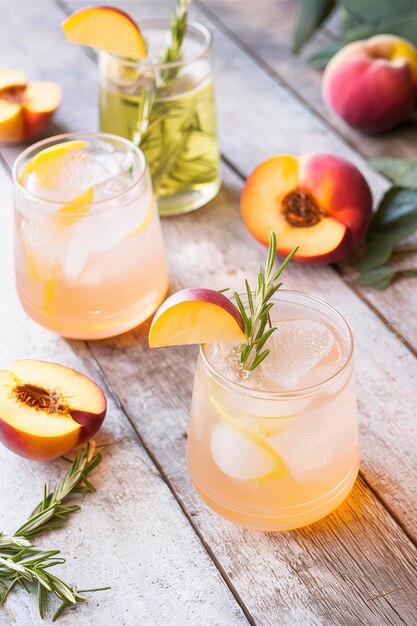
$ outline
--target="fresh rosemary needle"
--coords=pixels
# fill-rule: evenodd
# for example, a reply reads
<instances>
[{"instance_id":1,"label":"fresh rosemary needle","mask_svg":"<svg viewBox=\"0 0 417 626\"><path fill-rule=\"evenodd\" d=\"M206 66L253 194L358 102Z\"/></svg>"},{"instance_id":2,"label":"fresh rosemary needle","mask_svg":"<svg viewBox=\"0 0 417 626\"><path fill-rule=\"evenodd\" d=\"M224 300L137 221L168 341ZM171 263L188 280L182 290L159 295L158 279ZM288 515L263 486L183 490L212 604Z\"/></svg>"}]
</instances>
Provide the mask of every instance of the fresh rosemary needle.
<instances>
[{"instance_id":1,"label":"fresh rosemary needle","mask_svg":"<svg viewBox=\"0 0 417 626\"><path fill-rule=\"evenodd\" d=\"M64 477L50 493L45 485L43 498L25 523L20 526L12 537L0 533L0 605L4 604L10 592L19 585L28 592L36 590L38 598L38 605L41 618L46 614L48 598L53 594L62 602L51 620L55 621L66 607L87 601L82 591L60 579L50 572L50 568L65 562L58 550L41 550L31 543L29 539L46 531L62 527L67 521L70 515L79 510L80 506L68 503L73 494L80 493L84 494L94 492L95 489L86 476L101 462L101 455L95 451L95 442L89 442L85 450L72 461L69 469ZM96 591L109 589L108 587L83 591Z\"/></svg>"},{"instance_id":2,"label":"fresh rosemary needle","mask_svg":"<svg viewBox=\"0 0 417 626\"><path fill-rule=\"evenodd\" d=\"M240 361L242 369L252 371L269 355L269 349L263 349L267 341L276 329L270 322L270 311L273 306L271 299L283 283L277 281L283 271L298 250L298 246L294 248L279 267L274 272L274 264L276 253L276 235L271 229L267 259L265 270L258 272L256 289L252 289L246 279L245 283L248 308L245 307L239 294L235 292L234 297L244 321L244 329L246 337L246 342L240 346Z\"/></svg>"}]
</instances>

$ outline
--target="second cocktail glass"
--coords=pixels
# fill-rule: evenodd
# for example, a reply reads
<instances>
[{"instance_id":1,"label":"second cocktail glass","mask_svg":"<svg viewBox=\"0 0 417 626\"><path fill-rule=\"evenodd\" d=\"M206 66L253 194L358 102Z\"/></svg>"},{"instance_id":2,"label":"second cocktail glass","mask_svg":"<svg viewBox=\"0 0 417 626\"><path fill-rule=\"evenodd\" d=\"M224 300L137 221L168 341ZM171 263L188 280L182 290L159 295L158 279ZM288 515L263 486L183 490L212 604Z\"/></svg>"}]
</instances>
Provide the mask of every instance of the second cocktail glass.
<instances>
[{"instance_id":1,"label":"second cocktail glass","mask_svg":"<svg viewBox=\"0 0 417 626\"><path fill-rule=\"evenodd\" d=\"M165 46L170 25L168 20L160 19L142 22L141 27L148 45L148 58L138 61L130 60L105 52L99 52L100 80L100 110L101 130L117 134L129 139L140 146L147 158L161 215L172 215L193 210L205 204L216 195L220 185L219 166L211 55L212 36L204 26L192 22L188 23L181 60L164 64L160 59Z\"/></svg>"},{"instance_id":2,"label":"second cocktail glass","mask_svg":"<svg viewBox=\"0 0 417 626\"><path fill-rule=\"evenodd\" d=\"M113 336L133 328L149 317L162 301L168 287L168 276L159 217L148 168L143 153L128 140L102 133L78 133L58 136L39 142L25 150L16 161L13 172L15 196L15 246L17 289L24 309L37 323L68 338L95 339Z\"/></svg>"}]
</instances>

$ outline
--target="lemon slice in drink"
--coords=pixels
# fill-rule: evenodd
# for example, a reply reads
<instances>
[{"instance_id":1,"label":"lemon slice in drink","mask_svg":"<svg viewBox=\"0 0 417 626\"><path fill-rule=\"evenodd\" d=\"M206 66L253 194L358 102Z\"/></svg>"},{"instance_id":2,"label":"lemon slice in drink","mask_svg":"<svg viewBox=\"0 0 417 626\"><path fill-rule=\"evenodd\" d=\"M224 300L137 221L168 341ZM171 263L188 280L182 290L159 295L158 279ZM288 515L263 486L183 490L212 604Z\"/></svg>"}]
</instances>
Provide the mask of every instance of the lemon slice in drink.
<instances>
[{"instance_id":1,"label":"lemon slice in drink","mask_svg":"<svg viewBox=\"0 0 417 626\"><path fill-rule=\"evenodd\" d=\"M216 464L224 473L233 478L241 480L251 480L278 477L283 475L289 470L282 457L266 439L252 430L239 419L234 416L211 396L210 401L220 419L214 426L212 431L211 446L212 455Z\"/></svg>"},{"instance_id":2,"label":"lemon slice in drink","mask_svg":"<svg viewBox=\"0 0 417 626\"><path fill-rule=\"evenodd\" d=\"M89 144L84 140L74 140L53 145L37 153L26 165L19 177L19 182L26 187L30 176L35 176L37 189L61 189L66 180L68 170L76 158L82 156L82 150ZM32 246L30 240L37 240L36 234L32 237L22 237L23 248L27 273L31 279L42 282L43 294L43 305L46 311L51 313L53 309L56 287L58 279L56 275L61 266L55 262L54 275L50 275L49 260L43 249L37 249ZM68 203L62 206L49 218L45 228L48 228L49 237L58 240L68 228L73 226L77 221L89 211L89 204L94 200L94 192L93 187L87 187L85 191L73 198L69 198ZM31 225L29 222L28 227L30 232Z\"/></svg>"},{"instance_id":3,"label":"lemon slice in drink","mask_svg":"<svg viewBox=\"0 0 417 626\"><path fill-rule=\"evenodd\" d=\"M80 140L73 140L56 144L42 150L33 157L26 165L19 177L19 182L24 185L28 175L32 173L36 174L40 186L54 188L58 187L63 169L71 158L71 153L88 145L86 141Z\"/></svg>"}]
</instances>

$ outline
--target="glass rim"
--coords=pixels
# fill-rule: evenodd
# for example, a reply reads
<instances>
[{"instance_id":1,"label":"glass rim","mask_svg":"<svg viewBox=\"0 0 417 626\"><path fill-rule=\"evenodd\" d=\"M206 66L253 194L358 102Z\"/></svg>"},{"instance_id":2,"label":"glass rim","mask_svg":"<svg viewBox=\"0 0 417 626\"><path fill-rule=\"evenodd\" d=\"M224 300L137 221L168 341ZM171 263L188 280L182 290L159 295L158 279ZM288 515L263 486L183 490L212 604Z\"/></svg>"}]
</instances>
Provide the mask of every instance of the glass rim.
<instances>
[{"instance_id":1,"label":"glass rim","mask_svg":"<svg viewBox=\"0 0 417 626\"><path fill-rule=\"evenodd\" d=\"M213 40L213 36L210 30L198 21L189 20L186 28L203 35L204 41L201 49L191 55L176 61L164 62L153 61L146 58L134 60L130 60L115 53L108 52L103 50L98 50L99 55L109 57L126 66L139 68L140 67L158 69L168 69L184 67L196 61L209 51L212 45ZM149 29L163 26L167 33L169 32L170 20L167 18L149 18L141 21L141 30L145 35L147 29Z\"/></svg>"},{"instance_id":2,"label":"glass rim","mask_svg":"<svg viewBox=\"0 0 417 626\"><path fill-rule=\"evenodd\" d=\"M81 139L86 138L105 139L117 142L127 147L135 153L140 162L140 172L135 180L126 188L104 199L88 202L88 206L103 206L100 212L110 210L114 210L114 207L106 205L109 201L113 201L124 196L129 194L142 180L146 173L148 168L146 159L141 149L129 140L120 136L111 133L88 131L81 131L64 133L48 137L32 144L23 150L14 161L12 172L12 178L14 186L25 196L49 205L69 206L73 206L74 210L81 205L87 204L82 201L48 199L25 188L19 180L18 171L20 165L32 152L36 151L35 154L48 145L78 138ZM79 214L77 213L66 212L66 216L70 217ZM93 214L97 215L98 211Z\"/></svg>"},{"instance_id":3,"label":"glass rim","mask_svg":"<svg viewBox=\"0 0 417 626\"><path fill-rule=\"evenodd\" d=\"M201 344L199 348L199 354L201 357L208 374L220 384L240 394L253 397L264 400L276 400L274 401L296 399L312 396L320 393L324 385L328 386L334 383L339 376L346 370L352 360L354 349L354 340L352 332L348 323L342 314L325 301L317 297L301 291L280 289L272 300L277 299L277 294L295 295L300 296L325 308L338 318L347 332L348 343L347 348L347 355L338 368L332 375L317 383L298 389L286 391L268 391L251 388L229 380L222 374L218 372L210 362L206 354L206 344Z\"/></svg>"}]
</instances>

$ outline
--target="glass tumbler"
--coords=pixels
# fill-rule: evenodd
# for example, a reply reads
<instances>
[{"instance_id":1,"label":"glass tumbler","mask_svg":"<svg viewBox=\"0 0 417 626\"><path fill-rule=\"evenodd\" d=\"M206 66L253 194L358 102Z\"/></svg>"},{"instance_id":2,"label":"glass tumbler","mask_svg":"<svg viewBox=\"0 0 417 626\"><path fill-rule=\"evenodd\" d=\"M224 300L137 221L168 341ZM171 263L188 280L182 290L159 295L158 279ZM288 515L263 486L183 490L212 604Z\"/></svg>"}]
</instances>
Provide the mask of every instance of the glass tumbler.
<instances>
[{"instance_id":1,"label":"glass tumbler","mask_svg":"<svg viewBox=\"0 0 417 626\"><path fill-rule=\"evenodd\" d=\"M201 347L196 368L188 438L188 465L193 484L202 498L214 511L238 525L266 531L288 530L311 524L333 511L348 495L357 476L359 463L356 390L353 357L353 338L345 319L326 303L303 293L280 290L275 297L275 305L271 311L272 320L277 329L268 341L275 337L270 354L245 380L239 378L232 350L221 344Z\"/></svg>"},{"instance_id":2,"label":"glass tumbler","mask_svg":"<svg viewBox=\"0 0 417 626\"><path fill-rule=\"evenodd\" d=\"M13 171L15 216L15 258L17 289L22 305L31 318L48 329L69 338L95 339L113 336L133 328L149 317L163 300L168 286L167 268L159 217L148 168L143 153L130 141L116 136L100 133L78 133L61 135L41 141L26 149L16 160Z\"/></svg>"}]
</instances>

